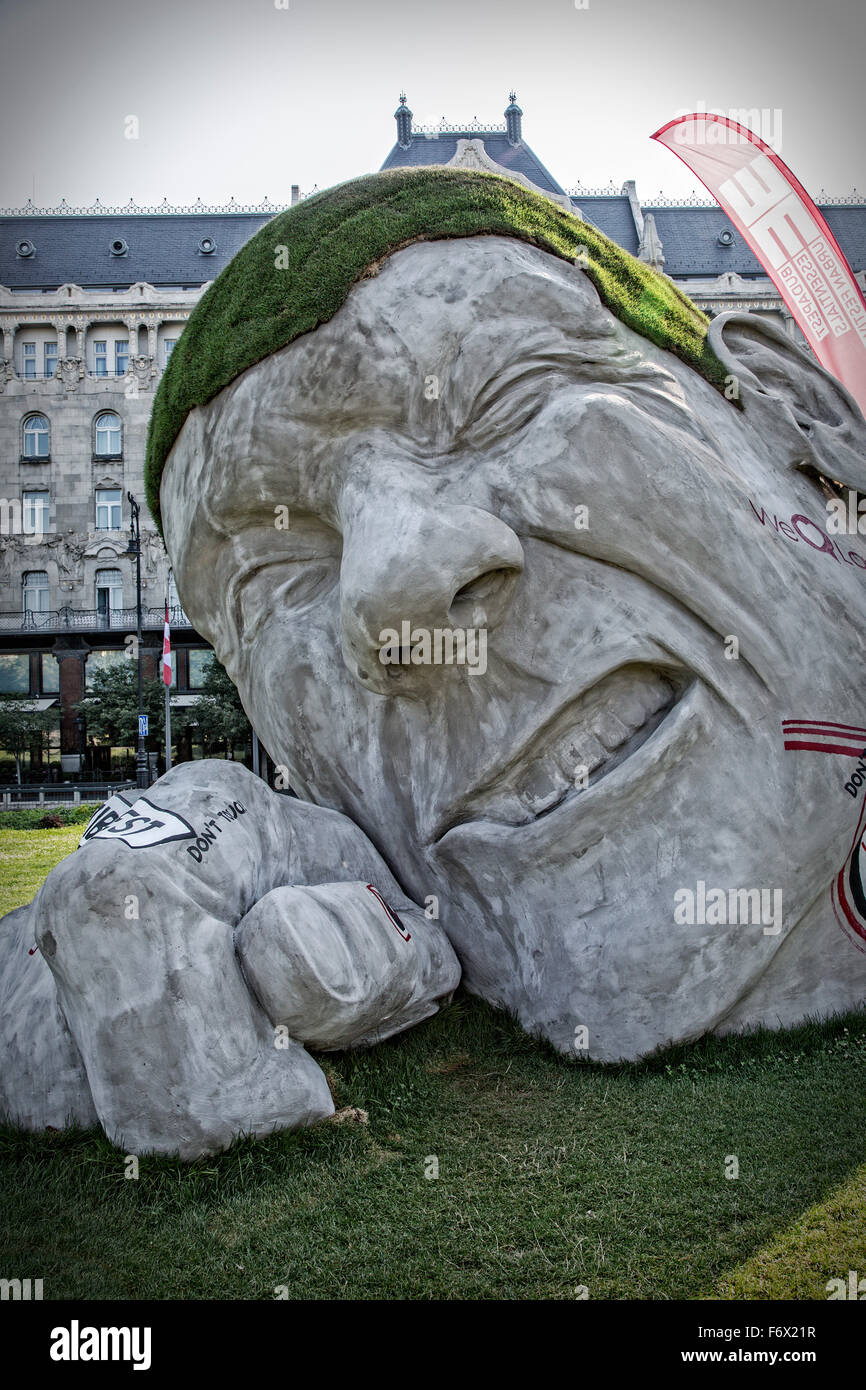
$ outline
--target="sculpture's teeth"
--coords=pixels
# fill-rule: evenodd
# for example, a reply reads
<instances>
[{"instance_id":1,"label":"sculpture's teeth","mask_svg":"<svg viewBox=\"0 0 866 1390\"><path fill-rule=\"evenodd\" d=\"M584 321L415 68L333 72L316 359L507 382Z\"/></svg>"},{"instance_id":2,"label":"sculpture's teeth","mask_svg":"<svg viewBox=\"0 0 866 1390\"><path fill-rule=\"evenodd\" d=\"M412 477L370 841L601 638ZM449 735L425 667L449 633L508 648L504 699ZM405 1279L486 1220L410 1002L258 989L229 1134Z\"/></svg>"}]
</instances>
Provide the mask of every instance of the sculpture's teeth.
<instances>
[{"instance_id":1,"label":"sculpture's teeth","mask_svg":"<svg viewBox=\"0 0 866 1390\"><path fill-rule=\"evenodd\" d=\"M675 692L670 682L661 677L657 677L655 684L655 688L652 693L649 714L655 713L673 700Z\"/></svg>"},{"instance_id":2,"label":"sculpture's teeth","mask_svg":"<svg viewBox=\"0 0 866 1390\"><path fill-rule=\"evenodd\" d=\"M657 706L652 703L655 698L648 685L642 684L640 688L626 689L618 693L613 706L618 718L633 732L640 728Z\"/></svg>"},{"instance_id":3,"label":"sculpture's teeth","mask_svg":"<svg viewBox=\"0 0 866 1390\"><path fill-rule=\"evenodd\" d=\"M636 729L627 727L612 709L607 709L599 712L593 721L593 732L607 750L611 753L624 744Z\"/></svg>"},{"instance_id":4,"label":"sculpture's teeth","mask_svg":"<svg viewBox=\"0 0 866 1390\"><path fill-rule=\"evenodd\" d=\"M571 731L560 741L555 752L557 763L561 771L573 785L582 772L593 773L606 759L607 755L603 745L589 730L582 732Z\"/></svg>"},{"instance_id":5,"label":"sculpture's teeth","mask_svg":"<svg viewBox=\"0 0 866 1390\"><path fill-rule=\"evenodd\" d=\"M535 761L519 779L519 795L521 801L534 817L551 808L563 799L572 786L570 779L564 775L553 759L548 757Z\"/></svg>"},{"instance_id":6,"label":"sculpture's teeth","mask_svg":"<svg viewBox=\"0 0 866 1390\"><path fill-rule=\"evenodd\" d=\"M675 700L675 688L663 675L646 667L634 667L614 673L568 709L569 729L553 733L544 744L537 740L522 763L472 797L471 811L488 819L513 825L527 824L586 789L590 776L594 785L634 751L656 729Z\"/></svg>"}]
</instances>

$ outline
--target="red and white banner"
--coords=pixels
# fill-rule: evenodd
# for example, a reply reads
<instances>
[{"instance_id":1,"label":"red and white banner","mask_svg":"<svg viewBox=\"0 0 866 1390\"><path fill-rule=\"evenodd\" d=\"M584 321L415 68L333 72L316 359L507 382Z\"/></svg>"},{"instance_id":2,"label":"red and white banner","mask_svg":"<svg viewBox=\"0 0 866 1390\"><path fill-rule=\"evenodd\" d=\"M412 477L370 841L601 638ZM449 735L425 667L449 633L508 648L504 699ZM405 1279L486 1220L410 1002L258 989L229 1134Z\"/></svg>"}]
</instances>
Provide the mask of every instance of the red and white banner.
<instances>
[{"instance_id":1,"label":"red and white banner","mask_svg":"<svg viewBox=\"0 0 866 1390\"><path fill-rule=\"evenodd\" d=\"M777 154L747 127L720 115L705 113L682 116L669 122L650 137L675 152L710 191L772 279L820 363L847 388L866 416L866 300L828 224L806 191Z\"/></svg>"},{"instance_id":2,"label":"red and white banner","mask_svg":"<svg viewBox=\"0 0 866 1390\"><path fill-rule=\"evenodd\" d=\"M171 687L172 676L169 613L168 605L166 602L165 611L162 662L162 680L167 687Z\"/></svg>"},{"instance_id":3,"label":"red and white banner","mask_svg":"<svg viewBox=\"0 0 866 1390\"><path fill-rule=\"evenodd\" d=\"M866 754L866 728L835 723L807 720L785 719L782 723L785 751L815 751L855 758Z\"/></svg>"}]
</instances>

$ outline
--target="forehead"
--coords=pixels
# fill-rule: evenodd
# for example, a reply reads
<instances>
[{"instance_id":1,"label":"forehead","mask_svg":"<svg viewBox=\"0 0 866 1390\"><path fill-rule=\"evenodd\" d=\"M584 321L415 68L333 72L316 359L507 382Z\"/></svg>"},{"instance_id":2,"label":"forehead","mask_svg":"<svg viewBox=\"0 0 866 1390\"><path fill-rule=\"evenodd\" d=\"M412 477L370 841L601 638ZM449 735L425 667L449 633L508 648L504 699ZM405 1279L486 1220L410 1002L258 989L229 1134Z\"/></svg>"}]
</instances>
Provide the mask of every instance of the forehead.
<instances>
[{"instance_id":1,"label":"forehead","mask_svg":"<svg viewBox=\"0 0 866 1390\"><path fill-rule=\"evenodd\" d=\"M187 519L199 503L211 528L228 535L243 523L246 509L256 511L273 496L327 515L332 509L336 463L352 440L386 430L415 452L446 448L478 400L519 374L566 364L596 381L619 380L649 371L658 375L660 351L627 329L603 304L587 276L573 265L514 238L486 236L415 243L388 257L354 289L332 319L244 373L209 404L191 413L179 436L165 469L172 488L188 494Z\"/></svg>"},{"instance_id":2,"label":"forehead","mask_svg":"<svg viewBox=\"0 0 866 1390\"><path fill-rule=\"evenodd\" d=\"M616 320L603 306L587 277L575 267L539 249L503 236L416 243L391 256L354 288L334 318L249 371L214 404L230 428L250 396L267 399L270 408L311 424L368 416L373 398L398 397L424 372L451 368L453 389L471 389L476 377L493 363L505 363L514 352L565 339L605 347L616 334Z\"/></svg>"},{"instance_id":3,"label":"forehead","mask_svg":"<svg viewBox=\"0 0 866 1390\"><path fill-rule=\"evenodd\" d=\"M342 407L345 414L356 408L373 380L382 388L385 371L401 376L432 363L443 365L459 357L460 376L471 377L476 359L504 358L518 346L566 338L607 343L615 335L616 321L601 303L588 278L570 264L529 245L505 237L482 237L417 243L389 257L354 289L334 319L286 349L285 363L272 362L301 416L313 415L304 405Z\"/></svg>"}]
</instances>

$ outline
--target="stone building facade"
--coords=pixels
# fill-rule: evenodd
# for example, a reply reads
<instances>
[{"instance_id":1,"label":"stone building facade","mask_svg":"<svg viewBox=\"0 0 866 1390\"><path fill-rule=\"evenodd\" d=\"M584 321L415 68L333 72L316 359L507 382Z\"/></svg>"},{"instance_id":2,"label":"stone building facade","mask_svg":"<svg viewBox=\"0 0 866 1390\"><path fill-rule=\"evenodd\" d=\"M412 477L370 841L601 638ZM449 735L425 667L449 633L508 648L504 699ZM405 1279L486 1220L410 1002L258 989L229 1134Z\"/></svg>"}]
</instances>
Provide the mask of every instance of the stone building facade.
<instances>
[{"instance_id":1,"label":"stone building facade","mask_svg":"<svg viewBox=\"0 0 866 1390\"><path fill-rule=\"evenodd\" d=\"M141 507L143 612L147 670L155 669L169 575L166 554L143 501L143 471L146 431L153 394L168 357L198 297L245 241L281 208L266 202L255 207L107 208L39 210L29 206L0 214L0 690L26 694L40 707L60 703L63 770L77 772L87 736L75 711L94 669L123 658L136 624L135 560L128 552L131 493ZM710 315L732 308L778 316L793 336L800 335L774 286L719 206L658 199L642 204L632 180L618 188L565 190L523 139L522 112L512 93L503 124L417 128L403 96L396 112L397 139L382 168L444 164L505 172L589 221L627 250L667 274ZM174 705L193 701L207 663L207 645L191 626L170 591L175 668ZM855 196L818 202L861 284L866 288L866 201ZM94 772L102 756L91 748L86 765Z\"/></svg>"},{"instance_id":2,"label":"stone building facade","mask_svg":"<svg viewBox=\"0 0 866 1390\"><path fill-rule=\"evenodd\" d=\"M2 219L0 310L0 618L0 690L29 695L36 708L61 707L59 759L64 773L107 773L111 752L90 746L77 709L94 671L129 656L137 626L136 559L130 552L131 493L140 508L144 675L154 675L161 645L165 600L169 600L174 652L174 707L190 703L203 681L209 649L187 621L173 589L165 550L143 501L143 470L147 427L154 391L173 347L201 291L275 208L252 213L238 212L21 213Z\"/></svg>"}]
</instances>

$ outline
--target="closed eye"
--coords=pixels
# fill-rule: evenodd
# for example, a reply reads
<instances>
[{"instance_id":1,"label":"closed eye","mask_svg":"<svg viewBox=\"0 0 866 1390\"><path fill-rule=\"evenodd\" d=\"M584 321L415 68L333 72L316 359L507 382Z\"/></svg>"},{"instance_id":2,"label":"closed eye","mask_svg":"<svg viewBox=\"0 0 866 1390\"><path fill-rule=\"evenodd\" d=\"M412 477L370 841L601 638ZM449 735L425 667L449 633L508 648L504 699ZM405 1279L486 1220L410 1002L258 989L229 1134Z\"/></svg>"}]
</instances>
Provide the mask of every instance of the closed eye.
<instances>
[{"instance_id":1,"label":"closed eye","mask_svg":"<svg viewBox=\"0 0 866 1390\"><path fill-rule=\"evenodd\" d=\"M235 587L234 599L235 619L238 632L247 643L255 638L262 624L277 610L301 613L325 596L337 582L339 571L339 559L327 557L292 560L282 557L261 564L246 572Z\"/></svg>"},{"instance_id":2,"label":"closed eye","mask_svg":"<svg viewBox=\"0 0 866 1390\"><path fill-rule=\"evenodd\" d=\"M485 386L475 399L465 422L458 435L458 443L481 446L507 433L513 433L523 428L541 411L557 385L573 383L575 375L562 364L553 364L548 361L524 369L518 374L507 377L499 376Z\"/></svg>"}]
</instances>

